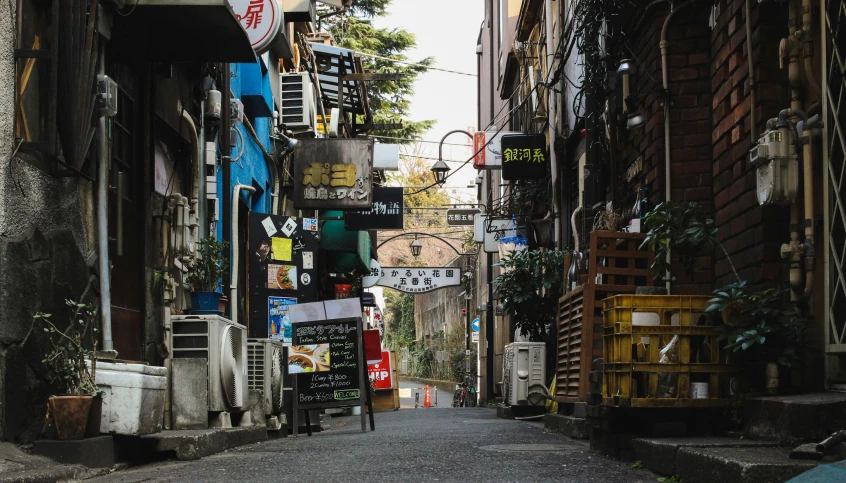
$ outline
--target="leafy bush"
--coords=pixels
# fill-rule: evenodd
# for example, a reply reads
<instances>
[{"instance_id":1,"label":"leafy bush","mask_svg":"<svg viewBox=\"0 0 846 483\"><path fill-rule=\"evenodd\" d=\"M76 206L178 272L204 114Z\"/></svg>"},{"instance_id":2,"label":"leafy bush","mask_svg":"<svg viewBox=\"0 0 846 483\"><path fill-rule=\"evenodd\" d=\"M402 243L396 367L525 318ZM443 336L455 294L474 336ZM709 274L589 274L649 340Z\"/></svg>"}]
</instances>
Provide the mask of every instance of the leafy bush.
<instances>
[{"instance_id":1,"label":"leafy bush","mask_svg":"<svg viewBox=\"0 0 846 483\"><path fill-rule=\"evenodd\" d=\"M795 304L788 302L785 290L769 289L751 293L744 282L739 282L724 287L713 292L706 312L719 313L725 322L720 339L727 341L727 348L740 355L747 361L775 362L788 368L800 359L801 337L808 322L807 318L801 315Z\"/></svg>"},{"instance_id":2,"label":"leafy bush","mask_svg":"<svg viewBox=\"0 0 846 483\"><path fill-rule=\"evenodd\" d=\"M224 273L224 263L226 259L229 242L219 242L215 239L210 237L205 239L201 239L198 244L198 248L199 256L188 277L187 281L192 291L197 292L213 292L217 290L220 285L220 281Z\"/></svg>"}]
</instances>

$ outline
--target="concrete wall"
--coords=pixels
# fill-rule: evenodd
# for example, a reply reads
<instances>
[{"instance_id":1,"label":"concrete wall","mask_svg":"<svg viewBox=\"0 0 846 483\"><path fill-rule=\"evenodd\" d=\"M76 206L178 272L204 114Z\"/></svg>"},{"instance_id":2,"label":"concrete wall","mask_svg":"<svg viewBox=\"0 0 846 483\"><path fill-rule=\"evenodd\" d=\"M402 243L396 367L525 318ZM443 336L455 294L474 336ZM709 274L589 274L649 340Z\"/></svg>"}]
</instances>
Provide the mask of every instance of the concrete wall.
<instances>
[{"instance_id":1,"label":"concrete wall","mask_svg":"<svg viewBox=\"0 0 846 483\"><path fill-rule=\"evenodd\" d=\"M86 290L90 282L96 285L96 278L89 279L90 267L94 262L93 185L80 177L58 178L43 172L24 161L21 153L10 159L15 146L14 131L15 80L13 23L16 17L12 2L0 5L0 268L0 394L0 439L24 442L33 440L40 431L44 415L43 404L49 392L41 357L45 341L37 332L31 331L33 315L38 311L55 313L57 322L64 320L64 298L97 302L92 290Z\"/></svg>"},{"instance_id":2,"label":"concrete wall","mask_svg":"<svg viewBox=\"0 0 846 483\"><path fill-rule=\"evenodd\" d=\"M465 327L461 315L461 310L466 307L466 302L462 294L464 290L464 286L446 288L423 294L416 295L414 299L414 312L416 335L417 339L428 343L435 334L442 332L464 331ZM463 258L459 258L449 265L459 270L464 266Z\"/></svg>"}]
</instances>

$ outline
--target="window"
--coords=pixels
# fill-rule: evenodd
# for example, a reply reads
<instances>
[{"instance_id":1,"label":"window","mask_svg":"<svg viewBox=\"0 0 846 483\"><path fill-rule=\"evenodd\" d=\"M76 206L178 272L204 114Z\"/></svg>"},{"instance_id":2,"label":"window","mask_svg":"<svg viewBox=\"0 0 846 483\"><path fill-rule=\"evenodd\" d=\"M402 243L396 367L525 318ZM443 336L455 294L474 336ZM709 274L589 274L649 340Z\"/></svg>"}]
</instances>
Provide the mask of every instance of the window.
<instances>
[{"instance_id":1,"label":"window","mask_svg":"<svg viewBox=\"0 0 846 483\"><path fill-rule=\"evenodd\" d=\"M57 22L54 15L54 8L50 0L17 0L17 22L15 60L15 115L14 130L16 142L22 152L33 152L51 156L56 154L56 105L57 51L55 39L57 34ZM51 165L24 157L39 168L49 171Z\"/></svg>"}]
</instances>

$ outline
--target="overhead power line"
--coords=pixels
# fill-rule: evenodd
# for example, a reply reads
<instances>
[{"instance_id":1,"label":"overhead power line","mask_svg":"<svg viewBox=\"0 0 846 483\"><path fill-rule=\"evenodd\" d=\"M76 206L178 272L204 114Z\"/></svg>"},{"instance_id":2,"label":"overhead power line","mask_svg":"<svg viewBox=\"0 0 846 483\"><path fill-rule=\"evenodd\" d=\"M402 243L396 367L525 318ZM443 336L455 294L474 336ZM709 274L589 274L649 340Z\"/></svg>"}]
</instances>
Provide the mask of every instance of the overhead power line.
<instances>
[{"instance_id":1,"label":"overhead power line","mask_svg":"<svg viewBox=\"0 0 846 483\"><path fill-rule=\"evenodd\" d=\"M476 74L467 73L434 67L423 64L405 61L377 55L359 52L355 52L358 55L385 60L406 65L423 67L429 70L433 70L438 71L456 74L467 76L477 77Z\"/></svg>"},{"instance_id":2,"label":"overhead power line","mask_svg":"<svg viewBox=\"0 0 846 483\"><path fill-rule=\"evenodd\" d=\"M442 144L437 141L433 141L416 139L404 138L387 136L379 135L367 135L371 137L383 139L387 139L407 141L423 143ZM443 145L461 146L468 147L473 146L470 144L452 143L444 142Z\"/></svg>"}]
</instances>

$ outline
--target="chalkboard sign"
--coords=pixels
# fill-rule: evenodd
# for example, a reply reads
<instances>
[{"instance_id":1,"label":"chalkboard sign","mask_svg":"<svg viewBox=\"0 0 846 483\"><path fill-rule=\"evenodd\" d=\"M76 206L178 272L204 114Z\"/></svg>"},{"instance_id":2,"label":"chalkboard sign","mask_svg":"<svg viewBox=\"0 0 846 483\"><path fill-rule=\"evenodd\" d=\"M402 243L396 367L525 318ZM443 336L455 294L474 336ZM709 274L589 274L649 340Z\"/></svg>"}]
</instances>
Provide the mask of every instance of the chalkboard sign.
<instances>
[{"instance_id":1,"label":"chalkboard sign","mask_svg":"<svg viewBox=\"0 0 846 483\"><path fill-rule=\"evenodd\" d=\"M294 322L292 328L292 344L289 354L289 370L298 365L302 368L302 372L297 371L293 374L294 390L294 414L300 409L330 408L334 407L363 406L369 386L365 383L362 344L362 323L360 317L354 318L301 322ZM362 430L365 431L365 418L362 416ZM296 421L294 425L296 431L297 425Z\"/></svg>"}]
</instances>

